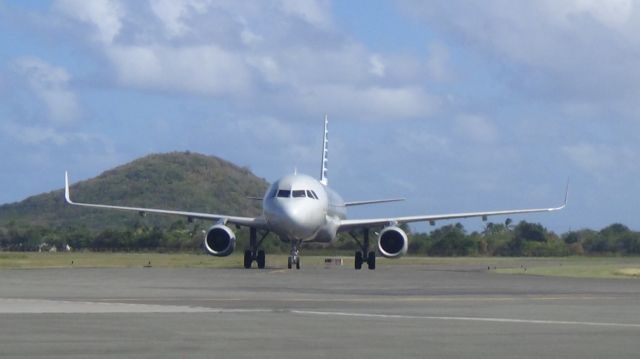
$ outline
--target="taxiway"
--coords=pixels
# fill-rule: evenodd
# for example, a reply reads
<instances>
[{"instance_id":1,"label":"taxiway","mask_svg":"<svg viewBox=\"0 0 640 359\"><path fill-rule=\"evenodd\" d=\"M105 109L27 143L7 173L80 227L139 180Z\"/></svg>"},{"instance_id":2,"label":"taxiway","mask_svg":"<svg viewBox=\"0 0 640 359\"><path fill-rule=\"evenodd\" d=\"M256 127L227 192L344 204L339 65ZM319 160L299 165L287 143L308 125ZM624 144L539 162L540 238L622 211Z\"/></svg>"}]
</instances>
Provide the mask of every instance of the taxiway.
<instances>
[{"instance_id":1,"label":"taxiway","mask_svg":"<svg viewBox=\"0 0 640 359\"><path fill-rule=\"evenodd\" d=\"M485 267L443 265L439 266L386 266L373 271L355 271L347 266L328 269L308 266L298 271L282 270L134 268L122 269L38 269L0 270L0 357L97 358L127 357L152 358L290 358L390 358L459 358L464 357L523 358L555 357L570 358L637 358L640 346L640 281L632 279L584 279L496 274Z\"/></svg>"}]
</instances>

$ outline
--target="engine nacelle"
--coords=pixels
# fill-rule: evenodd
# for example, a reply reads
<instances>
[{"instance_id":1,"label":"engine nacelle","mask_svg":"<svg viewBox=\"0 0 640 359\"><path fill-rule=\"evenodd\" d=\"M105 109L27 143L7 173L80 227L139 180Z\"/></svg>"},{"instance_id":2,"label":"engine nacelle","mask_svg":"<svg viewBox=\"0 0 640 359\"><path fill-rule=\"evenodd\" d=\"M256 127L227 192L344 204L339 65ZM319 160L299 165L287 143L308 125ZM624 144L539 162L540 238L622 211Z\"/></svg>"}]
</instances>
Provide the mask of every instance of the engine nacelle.
<instances>
[{"instance_id":1,"label":"engine nacelle","mask_svg":"<svg viewBox=\"0 0 640 359\"><path fill-rule=\"evenodd\" d=\"M388 226L381 230L378 239L378 248L380 253L387 258L397 258L406 254L408 247L408 238L405 232L397 226Z\"/></svg>"},{"instance_id":2,"label":"engine nacelle","mask_svg":"<svg viewBox=\"0 0 640 359\"><path fill-rule=\"evenodd\" d=\"M218 224L213 226L206 232L204 240L204 247L208 254L221 257L230 255L234 251L236 243L236 237L234 232L228 227L222 224Z\"/></svg>"}]
</instances>

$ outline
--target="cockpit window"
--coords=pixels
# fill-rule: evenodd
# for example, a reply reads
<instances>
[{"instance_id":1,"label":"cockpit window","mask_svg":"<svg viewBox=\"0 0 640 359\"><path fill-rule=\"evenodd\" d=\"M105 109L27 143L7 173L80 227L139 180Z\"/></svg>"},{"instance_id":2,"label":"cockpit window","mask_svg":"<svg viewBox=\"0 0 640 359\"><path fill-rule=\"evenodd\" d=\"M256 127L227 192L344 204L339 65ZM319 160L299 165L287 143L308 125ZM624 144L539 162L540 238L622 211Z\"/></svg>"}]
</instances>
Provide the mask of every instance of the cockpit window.
<instances>
[{"instance_id":1,"label":"cockpit window","mask_svg":"<svg viewBox=\"0 0 640 359\"><path fill-rule=\"evenodd\" d=\"M312 190L310 191L313 196L313 198L318 199L319 199L319 198L316 193Z\"/></svg>"},{"instance_id":2,"label":"cockpit window","mask_svg":"<svg viewBox=\"0 0 640 359\"><path fill-rule=\"evenodd\" d=\"M305 190L295 190L291 192L293 193L292 197L297 198L302 197L306 197Z\"/></svg>"},{"instance_id":3,"label":"cockpit window","mask_svg":"<svg viewBox=\"0 0 640 359\"><path fill-rule=\"evenodd\" d=\"M279 197L287 198L290 197L291 191L289 190L279 190L277 194L278 198Z\"/></svg>"},{"instance_id":4,"label":"cockpit window","mask_svg":"<svg viewBox=\"0 0 640 359\"><path fill-rule=\"evenodd\" d=\"M309 190L306 190L307 197L315 199L318 199L312 195L314 194Z\"/></svg>"}]
</instances>

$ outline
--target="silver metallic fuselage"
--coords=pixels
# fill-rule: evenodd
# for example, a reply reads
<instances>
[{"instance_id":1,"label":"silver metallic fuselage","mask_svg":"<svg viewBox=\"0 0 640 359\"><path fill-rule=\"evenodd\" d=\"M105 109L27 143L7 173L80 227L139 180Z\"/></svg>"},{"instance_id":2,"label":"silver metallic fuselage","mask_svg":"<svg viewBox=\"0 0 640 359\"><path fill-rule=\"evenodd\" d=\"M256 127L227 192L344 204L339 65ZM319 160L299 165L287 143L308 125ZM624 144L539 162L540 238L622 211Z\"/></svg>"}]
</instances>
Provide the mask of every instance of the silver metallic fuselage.
<instances>
[{"instance_id":1,"label":"silver metallic fuselage","mask_svg":"<svg viewBox=\"0 0 640 359\"><path fill-rule=\"evenodd\" d=\"M292 174L281 178L270 186L263 199L263 214L269 225L270 229L282 239L287 241L292 240L322 242L330 242L335 239L341 220L346 218L346 207L344 202L338 194L312 177L300 174ZM284 196L286 190L290 192L288 196ZM301 196L293 197L294 192ZM300 195L300 191L304 191L304 196Z\"/></svg>"}]
</instances>

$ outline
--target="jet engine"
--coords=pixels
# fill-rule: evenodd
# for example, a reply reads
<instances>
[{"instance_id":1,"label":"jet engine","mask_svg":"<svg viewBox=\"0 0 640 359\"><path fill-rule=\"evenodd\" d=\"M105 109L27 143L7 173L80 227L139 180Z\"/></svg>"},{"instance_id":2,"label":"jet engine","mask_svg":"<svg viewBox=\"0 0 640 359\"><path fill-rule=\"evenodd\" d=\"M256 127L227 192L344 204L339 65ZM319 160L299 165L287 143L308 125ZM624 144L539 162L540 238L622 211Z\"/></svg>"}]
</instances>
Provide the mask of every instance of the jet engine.
<instances>
[{"instance_id":1,"label":"jet engine","mask_svg":"<svg viewBox=\"0 0 640 359\"><path fill-rule=\"evenodd\" d=\"M387 258L397 258L406 254L408 247L408 238L405 232L397 226L388 226L381 231L378 238L378 249L383 256Z\"/></svg>"},{"instance_id":2,"label":"jet engine","mask_svg":"<svg viewBox=\"0 0 640 359\"><path fill-rule=\"evenodd\" d=\"M236 242L236 237L234 232L227 226L220 224L216 224L207 231L204 240L204 246L207 253L214 256L219 256L221 257L230 255L235 248Z\"/></svg>"}]
</instances>

